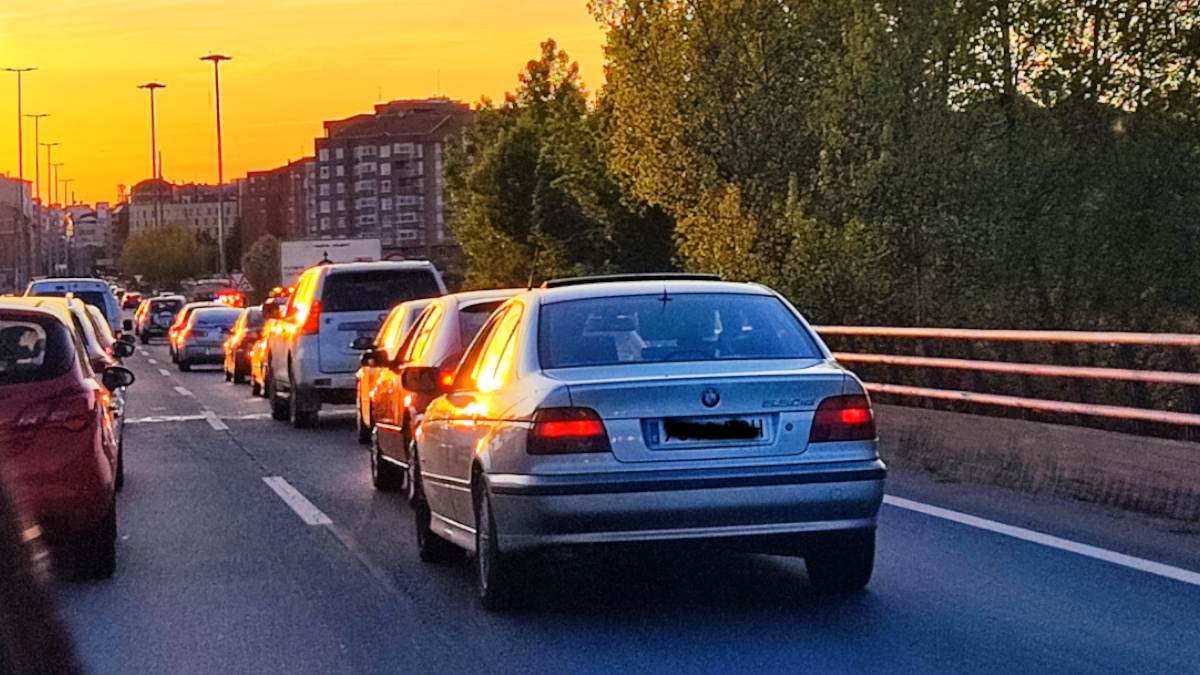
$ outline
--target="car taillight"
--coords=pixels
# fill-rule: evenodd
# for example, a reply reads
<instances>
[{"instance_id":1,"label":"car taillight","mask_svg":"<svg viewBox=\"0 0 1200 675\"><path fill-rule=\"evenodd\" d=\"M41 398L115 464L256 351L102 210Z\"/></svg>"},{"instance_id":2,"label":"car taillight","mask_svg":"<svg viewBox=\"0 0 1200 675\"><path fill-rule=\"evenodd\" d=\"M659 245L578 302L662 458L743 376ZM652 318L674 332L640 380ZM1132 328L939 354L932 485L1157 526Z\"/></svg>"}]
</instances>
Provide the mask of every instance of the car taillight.
<instances>
[{"instance_id":1,"label":"car taillight","mask_svg":"<svg viewBox=\"0 0 1200 675\"><path fill-rule=\"evenodd\" d=\"M445 391L451 391L453 387L455 379L455 371L447 369L439 372L438 381L439 386Z\"/></svg>"},{"instance_id":2,"label":"car taillight","mask_svg":"<svg viewBox=\"0 0 1200 675\"><path fill-rule=\"evenodd\" d=\"M321 302L313 300L302 317L297 317L302 319L302 324L300 329L300 333L306 335L319 333L319 322L321 310Z\"/></svg>"},{"instance_id":3,"label":"car taillight","mask_svg":"<svg viewBox=\"0 0 1200 675\"><path fill-rule=\"evenodd\" d=\"M587 408L564 408L542 408L534 414L533 425L527 437L527 453L537 455L610 452L611 449L606 429L600 417L594 410Z\"/></svg>"},{"instance_id":4,"label":"car taillight","mask_svg":"<svg viewBox=\"0 0 1200 675\"><path fill-rule=\"evenodd\" d=\"M826 398L820 403L814 417L810 433L809 443L847 441L873 440L876 436L875 422L868 398L862 395L848 395Z\"/></svg>"},{"instance_id":5,"label":"car taillight","mask_svg":"<svg viewBox=\"0 0 1200 675\"><path fill-rule=\"evenodd\" d=\"M87 429L93 418L91 397L86 394L72 394L33 403L23 410L18 417L16 425L19 431L32 432L45 429L60 428L72 432L79 432Z\"/></svg>"}]
</instances>

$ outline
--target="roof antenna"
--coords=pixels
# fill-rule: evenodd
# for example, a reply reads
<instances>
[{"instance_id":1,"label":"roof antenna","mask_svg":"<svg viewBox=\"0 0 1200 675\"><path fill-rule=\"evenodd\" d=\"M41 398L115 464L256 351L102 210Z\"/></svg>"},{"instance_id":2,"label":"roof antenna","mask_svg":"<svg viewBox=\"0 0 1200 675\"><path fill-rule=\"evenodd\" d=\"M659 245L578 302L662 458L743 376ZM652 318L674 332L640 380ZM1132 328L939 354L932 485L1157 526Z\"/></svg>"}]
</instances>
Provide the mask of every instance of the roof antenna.
<instances>
[{"instance_id":1,"label":"roof antenna","mask_svg":"<svg viewBox=\"0 0 1200 675\"><path fill-rule=\"evenodd\" d=\"M540 237L535 240L535 245L532 257L526 290L530 290L533 288L534 280L541 248L541 241Z\"/></svg>"}]
</instances>

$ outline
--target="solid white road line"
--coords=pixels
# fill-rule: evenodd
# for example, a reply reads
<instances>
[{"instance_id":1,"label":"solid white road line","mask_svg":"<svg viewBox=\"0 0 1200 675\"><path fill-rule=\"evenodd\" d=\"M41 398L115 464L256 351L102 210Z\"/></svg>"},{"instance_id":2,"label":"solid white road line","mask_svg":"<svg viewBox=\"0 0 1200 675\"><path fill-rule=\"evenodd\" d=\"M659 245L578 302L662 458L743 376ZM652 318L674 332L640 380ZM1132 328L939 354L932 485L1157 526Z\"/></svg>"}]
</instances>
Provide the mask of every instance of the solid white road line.
<instances>
[{"instance_id":1,"label":"solid white road line","mask_svg":"<svg viewBox=\"0 0 1200 675\"><path fill-rule=\"evenodd\" d=\"M206 419L206 415L173 415L169 416L151 416L139 418L127 419L125 424L172 423L187 421L197 421Z\"/></svg>"},{"instance_id":2,"label":"solid white road line","mask_svg":"<svg viewBox=\"0 0 1200 675\"><path fill-rule=\"evenodd\" d=\"M194 394L187 389L181 386L175 386L174 389L176 392L182 396L189 397L194 397Z\"/></svg>"},{"instance_id":3,"label":"solid white road line","mask_svg":"<svg viewBox=\"0 0 1200 675\"><path fill-rule=\"evenodd\" d=\"M206 410L203 417L214 430L222 431L226 431L230 428L216 415L216 413L210 410Z\"/></svg>"},{"instance_id":4,"label":"solid white road line","mask_svg":"<svg viewBox=\"0 0 1200 675\"><path fill-rule=\"evenodd\" d=\"M168 370L160 368L159 371L161 375L165 377L169 377L170 376L170 372Z\"/></svg>"},{"instance_id":5,"label":"solid white road line","mask_svg":"<svg viewBox=\"0 0 1200 675\"><path fill-rule=\"evenodd\" d=\"M1120 553L1113 551L1002 523L886 494L883 502L894 507L916 512L1025 541L1087 557L1200 587L1200 573L1169 565Z\"/></svg>"},{"instance_id":6,"label":"solid white road line","mask_svg":"<svg viewBox=\"0 0 1200 675\"><path fill-rule=\"evenodd\" d=\"M331 519L322 512L283 478L279 476L266 476L263 480L306 524L313 526L332 525Z\"/></svg>"}]
</instances>

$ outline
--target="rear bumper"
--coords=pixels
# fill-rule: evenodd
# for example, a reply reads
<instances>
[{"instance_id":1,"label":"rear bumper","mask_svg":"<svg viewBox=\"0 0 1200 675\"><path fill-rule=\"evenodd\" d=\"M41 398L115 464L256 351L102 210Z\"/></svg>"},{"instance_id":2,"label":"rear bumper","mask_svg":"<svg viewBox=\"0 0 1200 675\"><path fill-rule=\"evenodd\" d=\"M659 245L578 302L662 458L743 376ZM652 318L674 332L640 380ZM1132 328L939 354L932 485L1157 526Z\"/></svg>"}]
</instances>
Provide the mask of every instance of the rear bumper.
<instances>
[{"instance_id":1,"label":"rear bumper","mask_svg":"<svg viewBox=\"0 0 1200 675\"><path fill-rule=\"evenodd\" d=\"M195 345L187 344L179 352L179 358L193 364L200 363L204 363L223 364L225 360L225 352L221 345ZM210 354L209 350L213 350Z\"/></svg>"},{"instance_id":2,"label":"rear bumper","mask_svg":"<svg viewBox=\"0 0 1200 675\"><path fill-rule=\"evenodd\" d=\"M525 550L564 545L734 540L752 549L755 541L772 542L763 548L777 549L780 541L801 540L816 534L873 528L882 500L886 468L880 460L714 470L624 472L614 475L571 475L563 476L496 474L487 476L502 549Z\"/></svg>"}]
</instances>

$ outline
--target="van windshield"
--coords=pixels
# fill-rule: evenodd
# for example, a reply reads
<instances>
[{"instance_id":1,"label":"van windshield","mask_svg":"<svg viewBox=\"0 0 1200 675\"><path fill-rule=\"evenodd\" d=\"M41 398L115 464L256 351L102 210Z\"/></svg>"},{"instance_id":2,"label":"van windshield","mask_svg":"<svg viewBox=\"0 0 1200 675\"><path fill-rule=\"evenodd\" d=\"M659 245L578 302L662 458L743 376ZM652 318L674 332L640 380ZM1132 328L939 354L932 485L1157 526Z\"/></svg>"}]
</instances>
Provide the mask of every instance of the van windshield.
<instances>
[{"instance_id":1,"label":"van windshield","mask_svg":"<svg viewBox=\"0 0 1200 675\"><path fill-rule=\"evenodd\" d=\"M69 294L82 300L85 304L96 307L107 315L106 298L105 293L98 291L85 291L35 290L31 295L45 297L65 297Z\"/></svg>"},{"instance_id":2,"label":"van windshield","mask_svg":"<svg viewBox=\"0 0 1200 675\"><path fill-rule=\"evenodd\" d=\"M321 299L323 312L384 311L402 302L441 295L435 278L430 272L423 270L371 270L363 271L331 273L325 281Z\"/></svg>"}]
</instances>

